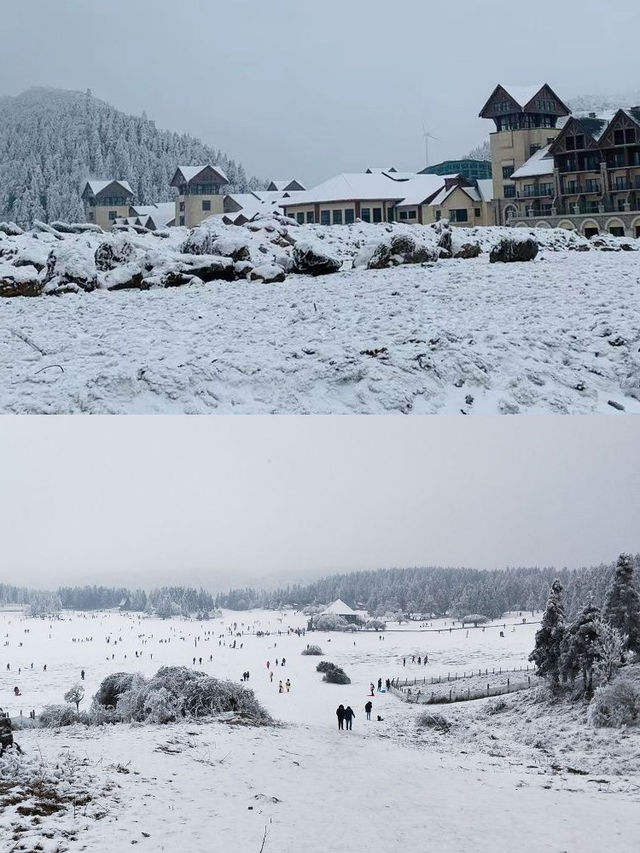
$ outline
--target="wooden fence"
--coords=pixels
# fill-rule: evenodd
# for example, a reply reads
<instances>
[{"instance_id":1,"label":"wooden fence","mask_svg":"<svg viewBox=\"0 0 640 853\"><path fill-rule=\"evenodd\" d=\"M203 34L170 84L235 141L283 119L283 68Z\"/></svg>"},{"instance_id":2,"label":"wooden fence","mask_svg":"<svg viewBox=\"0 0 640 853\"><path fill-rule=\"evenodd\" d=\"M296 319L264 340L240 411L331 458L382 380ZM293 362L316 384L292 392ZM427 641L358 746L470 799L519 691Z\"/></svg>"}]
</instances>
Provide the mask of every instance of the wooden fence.
<instances>
[{"instance_id":1,"label":"wooden fence","mask_svg":"<svg viewBox=\"0 0 640 853\"><path fill-rule=\"evenodd\" d=\"M507 675L506 684L504 680L497 684L492 685L490 679L484 684L469 684L465 687L461 683L464 679L451 680L452 686L448 689L434 691L417 681L418 690L412 689L399 680L395 680L391 683L390 692L404 702L420 704L446 704L499 696L529 689L536 684L534 673L525 677L519 674L527 670L515 670L516 678ZM433 684L446 684L446 678L439 681L434 679ZM496 675L504 674L508 671L496 672ZM473 678L478 682L479 676L474 674ZM484 677L491 679L491 673Z\"/></svg>"},{"instance_id":2,"label":"wooden fence","mask_svg":"<svg viewBox=\"0 0 640 853\"><path fill-rule=\"evenodd\" d=\"M446 676L416 678L410 679L393 679L392 685L398 688L403 687L432 684L431 685L458 681L471 678L476 678L484 676L509 674L510 673L534 672L534 668L528 666L517 668L498 668L473 670L468 672L464 670L463 674L449 672Z\"/></svg>"}]
</instances>

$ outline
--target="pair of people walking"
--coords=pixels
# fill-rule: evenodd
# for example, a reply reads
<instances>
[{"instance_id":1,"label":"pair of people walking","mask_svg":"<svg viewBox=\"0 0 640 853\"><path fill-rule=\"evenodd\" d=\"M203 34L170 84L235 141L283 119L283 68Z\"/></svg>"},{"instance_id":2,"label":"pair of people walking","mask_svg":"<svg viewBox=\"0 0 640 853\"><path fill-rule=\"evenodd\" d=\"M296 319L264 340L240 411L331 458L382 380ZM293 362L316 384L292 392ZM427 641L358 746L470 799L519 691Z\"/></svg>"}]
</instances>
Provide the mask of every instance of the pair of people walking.
<instances>
[{"instance_id":1,"label":"pair of people walking","mask_svg":"<svg viewBox=\"0 0 640 853\"><path fill-rule=\"evenodd\" d=\"M345 707L341 703L336 710L336 714L338 721L338 730L352 730L352 722L355 714L350 706Z\"/></svg>"}]
</instances>

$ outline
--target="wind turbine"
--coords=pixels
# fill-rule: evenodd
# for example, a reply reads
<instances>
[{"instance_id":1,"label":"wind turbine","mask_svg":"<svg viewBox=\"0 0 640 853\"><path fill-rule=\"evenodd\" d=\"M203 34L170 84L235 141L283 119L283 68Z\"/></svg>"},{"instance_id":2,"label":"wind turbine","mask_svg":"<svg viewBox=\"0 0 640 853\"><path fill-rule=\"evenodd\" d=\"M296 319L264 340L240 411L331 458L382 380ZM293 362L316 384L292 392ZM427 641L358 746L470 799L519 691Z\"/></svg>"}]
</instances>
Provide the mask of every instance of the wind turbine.
<instances>
[{"instance_id":1,"label":"wind turbine","mask_svg":"<svg viewBox=\"0 0 640 853\"><path fill-rule=\"evenodd\" d=\"M425 167L428 168L430 164L429 147L430 140L437 141L441 141L436 137L426 128L424 121L423 122L423 136L425 144Z\"/></svg>"}]
</instances>

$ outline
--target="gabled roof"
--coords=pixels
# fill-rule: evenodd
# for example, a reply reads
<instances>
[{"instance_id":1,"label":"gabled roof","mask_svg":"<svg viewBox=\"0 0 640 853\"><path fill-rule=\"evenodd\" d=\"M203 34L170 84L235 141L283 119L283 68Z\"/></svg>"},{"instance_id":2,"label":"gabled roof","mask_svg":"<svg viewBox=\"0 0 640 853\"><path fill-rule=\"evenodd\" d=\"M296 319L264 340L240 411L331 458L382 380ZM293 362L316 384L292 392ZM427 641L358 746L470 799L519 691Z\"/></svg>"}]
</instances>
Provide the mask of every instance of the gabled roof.
<instances>
[{"instance_id":1,"label":"gabled roof","mask_svg":"<svg viewBox=\"0 0 640 853\"><path fill-rule=\"evenodd\" d=\"M105 190L113 186L122 190L124 190L125 194L133 196L133 191L130 185L127 181L109 180L91 180L86 183L83 195L86 193L87 189L95 196L97 196Z\"/></svg>"},{"instance_id":2,"label":"gabled roof","mask_svg":"<svg viewBox=\"0 0 640 853\"><path fill-rule=\"evenodd\" d=\"M518 169L512 174L513 179L553 175L554 169L554 161L552 156L548 156L552 146L548 145L538 150Z\"/></svg>"},{"instance_id":3,"label":"gabled roof","mask_svg":"<svg viewBox=\"0 0 640 853\"><path fill-rule=\"evenodd\" d=\"M282 192L289 191L303 191L307 189L305 185L300 181L294 178L290 178L288 179L274 180L270 182L267 189L270 191ZM297 189L298 187L302 189Z\"/></svg>"},{"instance_id":4,"label":"gabled roof","mask_svg":"<svg viewBox=\"0 0 640 853\"><path fill-rule=\"evenodd\" d=\"M216 166L206 164L198 166L179 166L176 171L170 185L177 186L182 183L189 184L203 172L208 169L212 170L219 178L222 183L230 183L223 170ZM182 180L178 179L182 176Z\"/></svg>"},{"instance_id":5,"label":"gabled roof","mask_svg":"<svg viewBox=\"0 0 640 853\"><path fill-rule=\"evenodd\" d=\"M326 608L323 612L323 614L342 615L356 615L355 611L351 608L342 600L338 599Z\"/></svg>"},{"instance_id":6,"label":"gabled roof","mask_svg":"<svg viewBox=\"0 0 640 853\"><path fill-rule=\"evenodd\" d=\"M477 182L479 191L482 199L485 202L489 202L493 200L494 196L494 188L492 179L479 179Z\"/></svg>"},{"instance_id":7,"label":"gabled roof","mask_svg":"<svg viewBox=\"0 0 640 853\"><path fill-rule=\"evenodd\" d=\"M538 83L524 86L517 86L506 84L498 84L487 101L480 113L480 117L485 117L484 114L498 92L502 91L518 105L522 111L546 88L551 93L561 109L565 111L565 115L571 113L569 109L548 84L544 83Z\"/></svg>"},{"instance_id":8,"label":"gabled roof","mask_svg":"<svg viewBox=\"0 0 640 853\"><path fill-rule=\"evenodd\" d=\"M419 175L414 175L412 179L404 184L400 184L399 188L404 188L405 197L399 202L398 207L407 207L420 206L442 191L447 180L454 179L461 176L456 175L442 176L430 174L421 174Z\"/></svg>"},{"instance_id":9,"label":"gabled roof","mask_svg":"<svg viewBox=\"0 0 640 853\"><path fill-rule=\"evenodd\" d=\"M151 219L153 224L157 229L167 227L175 218L175 202L163 202L153 205L132 205L130 209L146 223Z\"/></svg>"}]
</instances>

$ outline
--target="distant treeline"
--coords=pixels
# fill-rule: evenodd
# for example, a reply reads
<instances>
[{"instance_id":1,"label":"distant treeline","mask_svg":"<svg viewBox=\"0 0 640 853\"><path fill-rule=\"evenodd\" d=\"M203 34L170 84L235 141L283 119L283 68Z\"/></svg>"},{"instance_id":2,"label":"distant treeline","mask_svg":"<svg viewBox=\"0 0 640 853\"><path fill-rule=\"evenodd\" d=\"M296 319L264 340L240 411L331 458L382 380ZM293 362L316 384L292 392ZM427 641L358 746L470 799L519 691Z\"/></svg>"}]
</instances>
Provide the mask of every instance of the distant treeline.
<instances>
[{"instance_id":1,"label":"distant treeline","mask_svg":"<svg viewBox=\"0 0 640 853\"><path fill-rule=\"evenodd\" d=\"M615 562L588 568L572 569L537 568L512 568L494 571L459 568L448 569L434 568L384 569L329 576L305 585L293 585L271 591L263 591L250 588L232 590L215 598L216 606L238 610L254 608L277 609L287 606L303 607L328 603L340 598L353 608L367 610L371 615L382 616L386 613L409 613L462 616L474 612L495 618L508 611L543 609L548 598L550 586L555 579L561 579L565 592L565 604L568 615L577 613L583 604L586 593L592 590L596 604L602 603L614 571ZM634 558L636 567L640 568L640 554Z\"/></svg>"},{"instance_id":2,"label":"distant treeline","mask_svg":"<svg viewBox=\"0 0 640 853\"><path fill-rule=\"evenodd\" d=\"M161 616L206 614L222 607L239 611L255 608L275 609L324 605L340 598L353 608L367 610L372 616L382 616L388 613L412 613L441 616L448 614L459 616L475 612L495 619L510 610L530 611L544 609L552 582L558 578L563 586L566 612L569 617L580 611L588 592L592 592L595 604L601 607L614 572L615 562L594 567L575 569L531 568L511 568L491 571L460 568L445 569L436 568L382 569L329 576L305 585L297 584L269 591L251 588L236 589L214 595L202 589L178 586L156 588L150 591L94 586L61 587L55 592L36 591L0 583L0 604L28 604L34 613L53 612L60 609L93 610L119 607L126 611L154 613ZM640 569L640 554L633 559L636 569Z\"/></svg>"},{"instance_id":3,"label":"distant treeline","mask_svg":"<svg viewBox=\"0 0 640 853\"><path fill-rule=\"evenodd\" d=\"M55 592L46 592L0 584L0 604L19 604L28 605L35 614L56 612L62 609L82 610L87 611L120 607L128 611L153 613L166 617L177 615L205 614L215 610L215 601L212 594L202 589L178 586L157 588L148 592L142 589L130 590L124 587L114 588L93 585L89 586L61 587Z\"/></svg>"}]
</instances>

